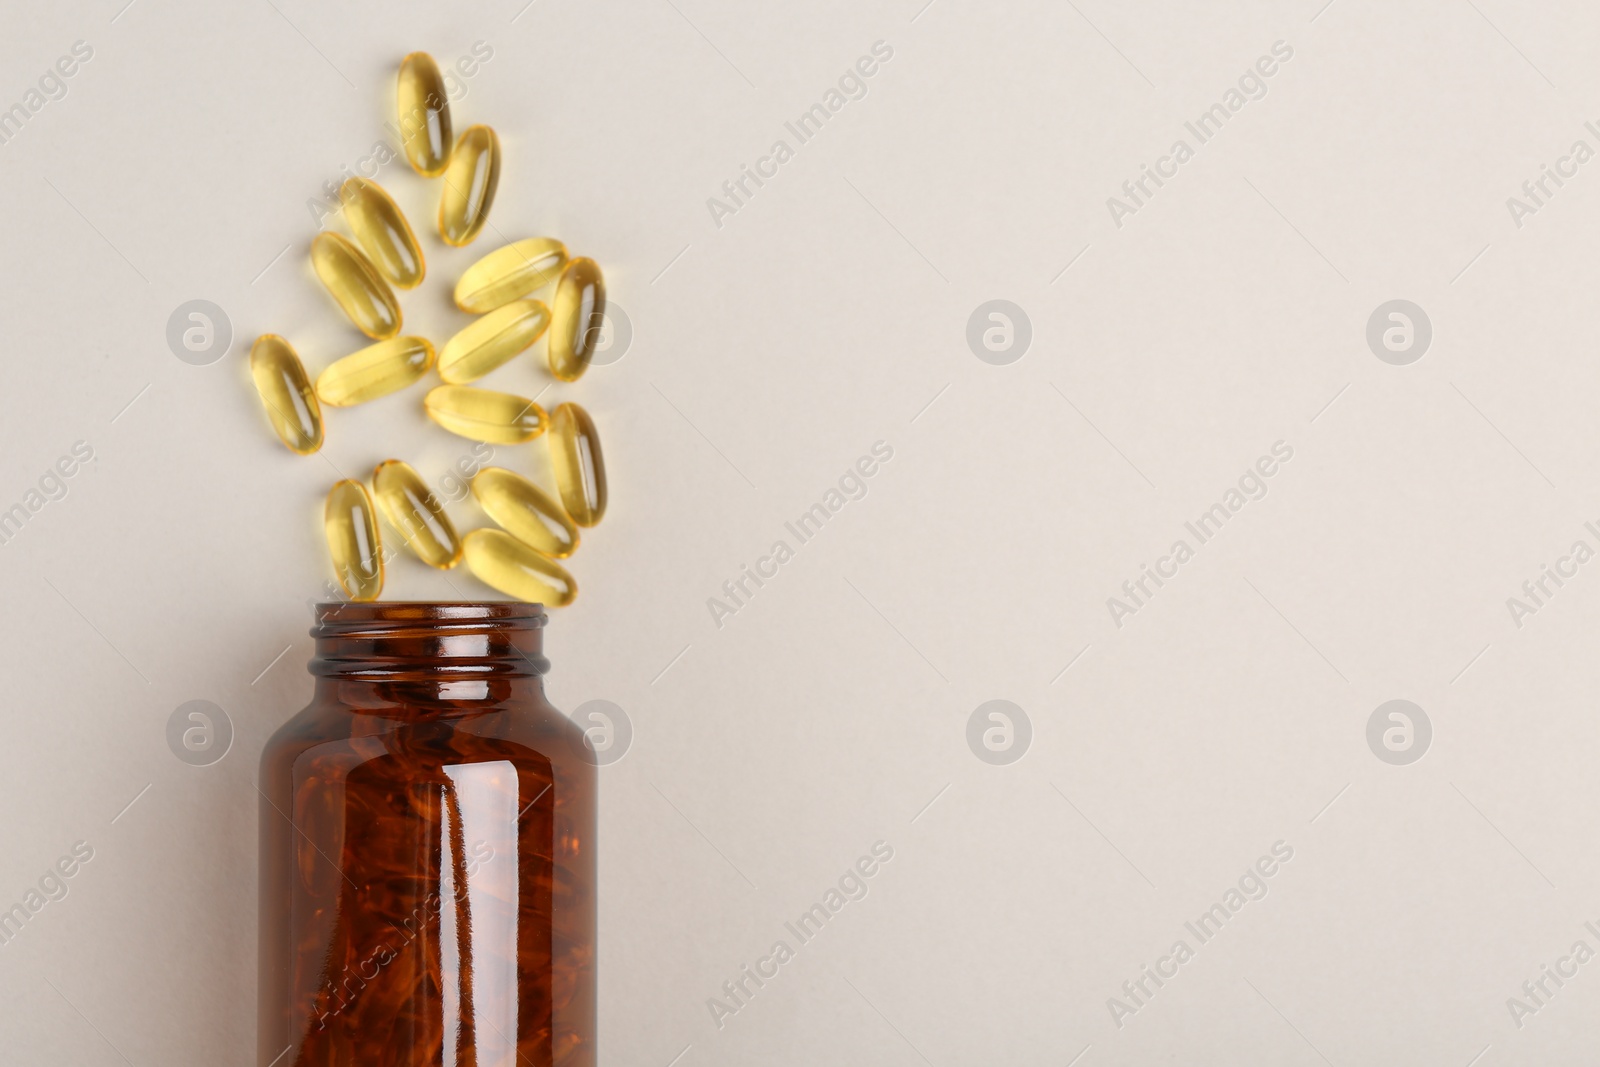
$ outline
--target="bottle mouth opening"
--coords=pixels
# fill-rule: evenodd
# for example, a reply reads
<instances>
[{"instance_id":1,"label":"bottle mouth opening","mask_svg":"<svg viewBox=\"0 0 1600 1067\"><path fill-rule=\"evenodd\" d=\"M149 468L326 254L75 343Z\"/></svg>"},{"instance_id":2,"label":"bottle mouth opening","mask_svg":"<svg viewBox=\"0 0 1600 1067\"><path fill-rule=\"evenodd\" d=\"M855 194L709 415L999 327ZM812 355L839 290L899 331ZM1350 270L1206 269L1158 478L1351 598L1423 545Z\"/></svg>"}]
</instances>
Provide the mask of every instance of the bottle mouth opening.
<instances>
[{"instance_id":1,"label":"bottle mouth opening","mask_svg":"<svg viewBox=\"0 0 1600 1067\"><path fill-rule=\"evenodd\" d=\"M549 620L541 605L509 601L478 602L329 602L316 604L311 634L316 640L316 653L309 666L311 674L383 680L417 680L546 674L550 665L542 654L542 629Z\"/></svg>"},{"instance_id":2,"label":"bottle mouth opening","mask_svg":"<svg viewBox=\"0 0 1600 1067\"><path fill-rule=\"evenodd\" d=\"M530 628L542 627L548 619L542 605L512 601L455 602L322 602L315 605L313 637L333 636L369 628L376 630L398 630L410 627L424 628L443 623L494 623L505 627Z\"/></svg>"}]
</instances>

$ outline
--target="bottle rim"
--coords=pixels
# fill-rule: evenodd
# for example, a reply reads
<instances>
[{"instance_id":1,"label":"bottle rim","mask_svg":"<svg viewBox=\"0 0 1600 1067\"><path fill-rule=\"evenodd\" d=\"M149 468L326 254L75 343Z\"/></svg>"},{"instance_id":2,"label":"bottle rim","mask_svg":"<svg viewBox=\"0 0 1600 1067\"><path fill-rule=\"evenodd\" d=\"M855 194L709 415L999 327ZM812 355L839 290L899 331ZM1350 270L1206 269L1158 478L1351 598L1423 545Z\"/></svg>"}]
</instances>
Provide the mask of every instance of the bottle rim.
<instances>
[{"instance_id":1,"label":"bottle rim","mask_svg":"<svg viewBox=\"0 0 1600 1067\"><path fill-rule=\"evenodd\" d=\"M319 631L326 629L331 633L348 632L348 628L370 626L401 628L408 624L420 626L443 622L501 622L522 628L543 626L549 621L542 604L513 601L436 601L333 601L315 603L312 636L320 636Z\"/></svg>"}]
</instances>

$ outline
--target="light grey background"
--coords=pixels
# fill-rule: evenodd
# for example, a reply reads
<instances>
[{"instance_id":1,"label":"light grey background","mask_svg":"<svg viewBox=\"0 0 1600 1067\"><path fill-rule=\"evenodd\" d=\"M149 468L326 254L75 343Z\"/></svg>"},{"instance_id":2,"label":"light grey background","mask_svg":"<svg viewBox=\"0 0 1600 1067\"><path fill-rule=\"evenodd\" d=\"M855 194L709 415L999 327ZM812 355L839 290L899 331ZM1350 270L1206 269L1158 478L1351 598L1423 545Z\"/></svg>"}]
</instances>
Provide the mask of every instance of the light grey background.
<instances>
[{"instance_id":1,"label":"light grey background","mask_svg":"<svg viewBox=\"0 0 1600 1067\"><path fill-rule=\"evenodd\" d=\"M504 240L549 233L599 261L635 332L624 358L540 399L580 399L602 428L615 502L571 563L583 592L547 631L557 705L614 700L632 719L632 749L603 770L601 1042L606 1064L1573 1064L1593 1062L1600 964L1591 960L1530 1015L1507 1006L1600 923L1597 806L1600 562L1589 562L1518 627L1506 602L1600 523L1595 322L1600 161L1590 161L1519 225L1506 204L1600 120L1600 10L1482 0L1195 4L892 2L755 5L716 0L439 4L100 0L88 5L11 5L0 45L0 108L16 102L78 40L94 55L0 152L6 221L0 301L6 348L0 511L19 502L78 440L96 456L0 550L9 736L0 793L0 908L18 902L81 840L94 855L0 952L0 1040L8 1063L250 1064L254 1025L256 762L263 740L309 697L307 603L330 577L318 527L329 482L399 455L436 483L471 446L424 421L420 389L330 417L323 458L293 457L271 437L247 376L248 343L265 330L290 336L314 371L360 343L310 274L311 200L386 139L396 65L413 48L449 63L483 41L494 51L453 105L457 125L492 123L506 149L492 228L466 252L431 237L437 189L394 162L379 173L423 235L431 284L402 298L408 329L441 340L464 322L444 295L462 267ZM881 40L894 50L866 87L719 228L706 203ZM1115 624L1107 603L1280 440L1294 457L1135 614ZM1294 56L1120 228L1106 204L1280 40ZM219 363L191 367L166 347L168 315L192 298L224 308L235 342ZM225 708L235 732L226 756L194 767L168 750L168 716L191 699ZM1366 345L1368 315L1395 298L1427 311L1432 347L1408 367L1381 362ZM995 298L1025 310L1033 340L1020 361L992 366L967 348L968 316ZM1432 747L1408 766L1381 761L1366 741L1373 709L1400 698L1425 709ZM1023 708L1033 735L1022 759L996 766L968 749L968 717L991 699ZM806 945L784 929L881 840L894 858ZM784 530L879 440L894 456L805 546ZM1294 855L1206 945L1185 929L1280 840ZM720 628L707 603L782 537L795 556ZM487 595L470 577L396 560L386 594L415 600ZM1107 1001L1182 938L1195 956L1119 1026ZM783 939L796 955L719 1027L708 1002ZM524 358L485 384L532 394L549 378ZM497 457L545 478L538 447Z\"/></svg>"}]
</instances>

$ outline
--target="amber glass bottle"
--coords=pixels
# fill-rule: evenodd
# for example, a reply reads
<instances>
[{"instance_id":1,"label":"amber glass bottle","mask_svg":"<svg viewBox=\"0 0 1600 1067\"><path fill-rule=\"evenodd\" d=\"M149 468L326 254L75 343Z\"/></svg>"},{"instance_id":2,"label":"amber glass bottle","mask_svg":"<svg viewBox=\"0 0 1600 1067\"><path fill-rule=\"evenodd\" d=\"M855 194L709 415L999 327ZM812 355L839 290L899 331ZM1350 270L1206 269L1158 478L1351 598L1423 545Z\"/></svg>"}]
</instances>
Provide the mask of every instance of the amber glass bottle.
<instances>
[{"instance_id":1,"label":"amber glass bottle","mask_svg":"<svg viewBox=\"0 0 1600 1067\"><path fill-rule=\"evenodd\" d=\"M541 608L517 603L355 603L319 605L314 628L316 697L269 740L261 760L259 1067L593 1067L595 1060L595 836L597 768L580 730L544 699Z\"/></svg>"}]
</instances>

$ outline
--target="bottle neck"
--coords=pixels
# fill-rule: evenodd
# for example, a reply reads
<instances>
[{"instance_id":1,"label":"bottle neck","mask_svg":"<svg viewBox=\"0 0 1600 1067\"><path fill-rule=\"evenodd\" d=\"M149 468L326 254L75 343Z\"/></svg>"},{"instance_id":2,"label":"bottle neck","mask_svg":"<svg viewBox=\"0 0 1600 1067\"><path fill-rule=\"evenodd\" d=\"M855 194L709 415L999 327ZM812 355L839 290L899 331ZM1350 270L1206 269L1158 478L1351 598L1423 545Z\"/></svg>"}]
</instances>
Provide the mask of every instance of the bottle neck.
<instances>
[{"instance_id":1,"label":"bottle neck","mask_svg":"<svg viewBox=\"0 0 1600 1067\"><path fill-rule=\"evenodd\" d=\"M542 697L542 677L550 667L542 652L542 632L547 618L539 606L512 602L445 603L319 603L314 627L315 653L307 669L317 677L317 698L352 708L425 716L455 710L466 711L520 697Z\"/></svg>"}]
</instances>

